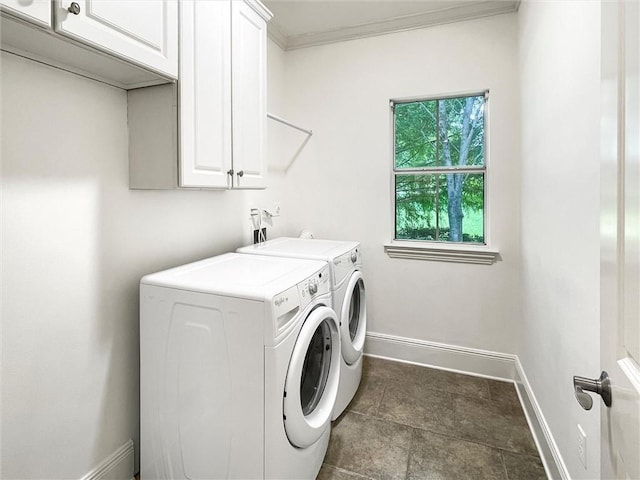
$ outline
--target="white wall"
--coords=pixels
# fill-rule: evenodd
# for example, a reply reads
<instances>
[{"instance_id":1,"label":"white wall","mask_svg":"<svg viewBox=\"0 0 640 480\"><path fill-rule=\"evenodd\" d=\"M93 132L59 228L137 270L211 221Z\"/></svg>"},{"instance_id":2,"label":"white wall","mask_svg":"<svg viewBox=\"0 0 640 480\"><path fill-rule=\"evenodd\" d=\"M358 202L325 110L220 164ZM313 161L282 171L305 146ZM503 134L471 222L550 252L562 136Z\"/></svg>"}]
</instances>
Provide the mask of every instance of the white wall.
<instances>
[{"instance_id":1,"label":"white wall","mask_svg":"<svg viewBox=\"0 0 640 480\"><path fill-rule=\"evenodd\" d=\"M282 195L290 235L297 235L302 228L310 228L318 238L359 240L363 247L368 295L368 329L375 332L503 352L514 352L519 310L519 197L517 44L516 17L510 14L467 22L374 37L288 52L286 56L286 116L315 133L287 174ZM490 266L468 265L387 258L382 245L392 239L391 138L389 99L477 91L490 88L489 157L489 204L492 245L500 250L502 261Z\"/></svg>"},{"instance_id":2,"label":"white wall","mask_svg":"<svg viewBox=\"0 0 640 480\"><path fill-rule=\"evenodd\" d=\"M143 274L233 249L245 242L247 215L245 192L129 191L128 186L126 92L3 53L1 78L2 102L2 457L1 478L80 478L132 437L139 453L138 281Z\"/></svg>"},{"instance_id":3,"label":"white wall","mask_svg":"<svg viewBox=\"0 0 640 480\"><path fill-rule=\"evenodd\" d=\"M247 191L247 213L253 208L266 209L274 213L277 205L282 207L284 186L288 179L283 170L295 153L296 145L302 134L273 120L267 119L267 158L269 170L268 175L268 187L264 190ZM267 80L267 111L279 117L283 117L287 95L285 79L286 71L286 54L269 38L267 48L268 65ZM288 216L287 212L283 210L281 216L272 219L272 224L263 223L267 230L267 239L279 237L287 234ZM253 228L250 221L248 227L250 232Z\"/></svg>"},{"instance_id":4,"label":"white wall","mask_svg":"<svg viewBox=\"0 0 640 480\"><path fill-rule=\"evenodd\" d=\"M522 331L518 354L549 426L572 478L599 478L599 401L595 401L593 410L585 413L574 399L571 376L580 375L595 378L599 375L599 201L600 2L586 1L542 2L524 1L519 12L519 53L522 99L522 290ZM583 469L577 457L577 423L584 427L587 434L588 470Z\"/></svg>"}]
</instances>

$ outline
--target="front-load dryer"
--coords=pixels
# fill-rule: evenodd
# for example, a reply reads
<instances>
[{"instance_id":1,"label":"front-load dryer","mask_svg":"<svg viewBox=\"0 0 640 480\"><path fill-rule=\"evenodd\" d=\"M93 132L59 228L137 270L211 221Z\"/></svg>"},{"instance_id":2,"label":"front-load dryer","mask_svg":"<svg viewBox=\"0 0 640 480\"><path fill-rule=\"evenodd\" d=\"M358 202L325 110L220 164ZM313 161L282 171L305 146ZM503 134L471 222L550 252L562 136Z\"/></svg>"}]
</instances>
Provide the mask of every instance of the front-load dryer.
<instances>
[{"instance_id":1,"label":"front-load dryer","mask_svg":"<svg viewBox=\"0 0 640 480\"><path fill-rule=\"evenodd\" d=\"M236 252L258 255L321 260L328 263L331 273L331 285L333 297L333 307L340 319L341 347L341 366L339 389L332 419L336 419L345 409L354 396L360 383L362 372L363 353L366 331L365 285L362 270L362 256L359 242L282 237L258 244L239 248Z\"/></svg>"},{"instance_id":2,"label":"front-load dryer","mask_svg":"<svg viewBox=\"0 0 640 480\"><path fill-rule=\"evenodd\" d=\"M231 253L145 276L140 285L141 313L140 335L141 357L141 477L145 479L314 479L320 469L329 441L331 415L335 404L339 379L339 335L337 315L331 307L330 272L326 262L246 255Z\"/></svg>"}]
</instances>

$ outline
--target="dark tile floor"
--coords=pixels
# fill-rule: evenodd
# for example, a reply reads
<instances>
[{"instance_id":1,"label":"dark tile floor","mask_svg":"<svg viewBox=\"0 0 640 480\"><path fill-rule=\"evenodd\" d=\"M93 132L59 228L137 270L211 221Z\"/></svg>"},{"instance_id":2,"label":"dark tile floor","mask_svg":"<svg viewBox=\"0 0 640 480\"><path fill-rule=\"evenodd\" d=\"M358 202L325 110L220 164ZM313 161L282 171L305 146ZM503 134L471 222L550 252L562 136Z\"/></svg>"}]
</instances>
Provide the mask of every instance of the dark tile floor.
<instances>
[{"instance_id":1,"label":"dark tile floor","mask_svg":"<svg viewBox=\"0 0 640 480\"><path fill-rule=\"evenodd\" d=\"M521 407L513 384L369 357L365 357L362 382L358 392L345 413L333 423L330 443L318 480L361 480L365 479L388 480L461 480L465 479L542 480L547 478Z\"/></svg>"}]
</instances>

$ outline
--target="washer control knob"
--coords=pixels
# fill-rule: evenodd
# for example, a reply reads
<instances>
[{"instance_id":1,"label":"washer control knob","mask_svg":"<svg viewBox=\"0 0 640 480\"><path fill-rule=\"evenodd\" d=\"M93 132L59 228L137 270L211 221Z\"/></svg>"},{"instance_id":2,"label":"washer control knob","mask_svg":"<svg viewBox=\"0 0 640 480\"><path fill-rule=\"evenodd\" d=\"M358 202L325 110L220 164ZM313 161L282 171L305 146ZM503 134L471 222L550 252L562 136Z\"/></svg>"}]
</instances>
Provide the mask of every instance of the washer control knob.
<instances>
[{"instance_id":1,"label":"washer control knob","mask_svg":"<svg viewBox=\"0 0 640 480\"><path fill-rule=\"evenodd\" d=\"M357 254L355 251L351 253L351 259L352 263L356 263L357 259Z\"/></svg>"},{"instance_id":2,"label":"washer control knob","mask_svg":"<svg viewBox=\"0 0 640 480\"><path fill-rule=\"evenodd\" d=\"M316 281L312 280L309 283L309 291L310 295L315 295L318 291L318 285Z\"/></svg>"}]
</instances>

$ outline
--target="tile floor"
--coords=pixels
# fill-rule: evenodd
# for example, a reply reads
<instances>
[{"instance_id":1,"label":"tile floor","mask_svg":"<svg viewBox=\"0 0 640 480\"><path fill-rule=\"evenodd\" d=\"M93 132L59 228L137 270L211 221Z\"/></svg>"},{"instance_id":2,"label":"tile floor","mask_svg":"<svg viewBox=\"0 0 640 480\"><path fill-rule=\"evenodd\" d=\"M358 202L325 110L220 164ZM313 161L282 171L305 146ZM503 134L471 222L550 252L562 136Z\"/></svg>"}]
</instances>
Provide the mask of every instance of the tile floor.
<instances>
[{"instance_id":1,"label":"tile floor","mask_svg":"<svg viewBox=\"0 0 640 480\"><path fill-rule=\"evenodd\" d=\"M466 479L543 480L547 478L514 388L512 384L369 357L365 357L362 382L358 392L345 413L333 423L330 443L318 480L362 480L366 479L393 480L461 480Z\"/></svg>"}]
</instances>

